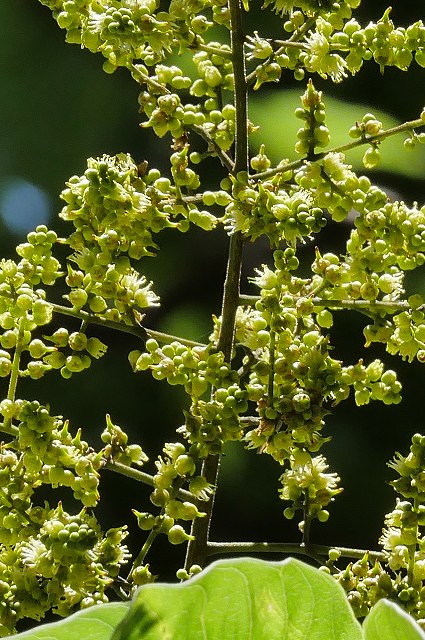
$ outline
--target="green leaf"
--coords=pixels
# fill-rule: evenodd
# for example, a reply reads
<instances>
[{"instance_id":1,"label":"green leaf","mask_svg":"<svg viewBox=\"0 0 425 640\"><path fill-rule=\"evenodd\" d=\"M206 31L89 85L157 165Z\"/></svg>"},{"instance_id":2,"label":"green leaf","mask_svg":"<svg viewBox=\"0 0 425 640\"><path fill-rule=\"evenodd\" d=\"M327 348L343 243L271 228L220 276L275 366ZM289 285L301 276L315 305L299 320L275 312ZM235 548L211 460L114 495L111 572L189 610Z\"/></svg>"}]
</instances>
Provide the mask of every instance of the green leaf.
<instances>
[{"instance_id":1,"label":"green leaf","mask_svg":"<svg viewBox=\"0 0 425 640\"><path fill-rule=\"evenodd\" d=\"M425 640L425 634L411 616L410 616L396 604L382 598L374 607L366 618L363 625L365 640Z\"/></svg>"},{"instance_id":2,"label":"green leaf","mask_svg":"<svg viewBox=\"0 0 425 640\"><path fill-rule=\"evenodd\" d=\"M58 622L42 625L28 631L12 636L14 640L21 640L21 638L27 640L110 640L113 631L121 621L128 611L130 603L116 603L100 604L78 612Z\"/></svg>"},{"instance_id":3,"label":"green leaf","mask_svg":"<svg viewBox=\"0 0 425 640\"><path fill-rule=\"evenodd\" d=\"M269 95L253 96L250 105L250 117L256 125L260 126L258 137L266 147L266 153L275 165L285 157L292 161L300 157L295 152L296 134L302 123L292 114L296 108L301 106L299 89L275 91ZM324 95L326 110L326 124L330 130L331 140L330 148L344 145L351 141L348 135L348 130L368 112L372 112L383 124L384 128L390 128L401 124L395 118L380 110L364 104L343 101ZM425 172L425 145L418 144L413 150L404 150L403 141L409 135L405 132L390 137L381 143L382 157L377 169L384 172L422 179ZM367 148L366 144L346 152L347 161L357 170L364 170L362 158ZM420 115L412 113L412 120ZM252 141L255 145L255 135Z\"/></svg>"},{"instance_id":4,"label":"green leaf","mask_svg":"<svg viewBox=\"0 0 425 640\"><path fill-rule=\"evenodd\" d=\"M175 640L282 640L362 640L362 632L342 589L331 576L295 559L288 559L281 562L270 562L249 558L225 560L214 563L198 576L183 584L151 584L143 586L138 592L132 607L113 635L112 640L156 640L168 638Z\"/></svg>"}]
</instances>

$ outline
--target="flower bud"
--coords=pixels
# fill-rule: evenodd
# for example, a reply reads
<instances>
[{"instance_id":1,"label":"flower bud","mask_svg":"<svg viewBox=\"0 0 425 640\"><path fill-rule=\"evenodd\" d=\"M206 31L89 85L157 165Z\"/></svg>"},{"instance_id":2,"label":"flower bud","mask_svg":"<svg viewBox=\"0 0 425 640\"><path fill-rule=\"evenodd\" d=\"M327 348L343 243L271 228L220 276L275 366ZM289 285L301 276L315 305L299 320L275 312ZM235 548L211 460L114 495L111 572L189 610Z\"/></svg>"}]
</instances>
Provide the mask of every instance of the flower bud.
<instances>
[{"instance_id":1,"label":"flower bud","mask_svg":"<svg viewBox=\"0 0 425 640\"><path fill-rule=\"evenodd\" d=\"M168 532L168 539L171 544L177 545L190 540L195 540L194 536L187 534L183 528L179 525L173 525Z\"/></svg>"}]
</instances>

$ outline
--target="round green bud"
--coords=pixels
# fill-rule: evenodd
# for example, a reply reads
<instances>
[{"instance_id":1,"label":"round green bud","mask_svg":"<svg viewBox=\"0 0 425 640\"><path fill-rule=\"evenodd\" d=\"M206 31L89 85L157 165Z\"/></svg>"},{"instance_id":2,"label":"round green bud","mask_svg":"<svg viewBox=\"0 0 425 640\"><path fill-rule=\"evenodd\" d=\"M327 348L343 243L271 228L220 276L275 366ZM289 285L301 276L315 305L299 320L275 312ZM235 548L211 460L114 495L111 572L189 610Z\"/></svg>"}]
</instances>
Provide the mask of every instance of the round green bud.
<instances>
[{"instance_id":1,"label":"round green bud","mask_svg":"<svg viewBox=\"0 0 425 640\"><path fill-rule=\"evenodd\" d=\"M171 544L176 545L180 544L189 540L194 540L194 536L187 534L183 528L179 525L174 525L169 529L168 534L168 539Z\"/></svg>"},{"instance_id":2,"label":"round green bud","mask_svg":"<svg viewBox=\"0 0 425 640\"><path fill-rule=\"evenodd\" d=\"M49 338L56 346L60 347L64 347L68 345L69 334L68 330L64 328L61 328L54 332L54 334Z\"/></svg>"},{"instance_id":3,"label":"round green bud","mask_svg":"<svg viewBox=\"0 0 425 640\"><path fill-rule=\"evenodd\" d=\"M75 373L81 372L85 367L86 369L85 363L82 357L74 354L75 355L68 356L66 359L66 367L70 372Z\"/></svg>"},{"instance_id":4,"label":"round green bud","mask_svg":"<svg viewBox=\"0 0 425 640\"><path fill-rule=\"evenodd\" d=\"M88 298L88 294L85 290L80 288L76 288L69 293L67 297L70 302L73 306L78 308L83 307L86 303Z\"/></svg>"},{"instance_id":5,"label":"round green bud","mask_svg":"<svg viewBox=\"0 0 425 640\"><path fill-rule=\"evenodd\" d=\"M178 570L177 569L176 576L180 581L185 581L189 579L190 577L189 573L184 569L182 568Z\"/></svg>"},{"instance_id":6,"label":"round green bud","mask_svg":"<svg viewBox=\"0 0 425 640\"><path fill-rule=\"evenodd\" d=\"M193 475L196 470L196 466L192 458L186 454L182 454L184 455L179 455L174 463L174 467L178 475L183 476L189 475Z\"/></svg>"},{"instance_id":7,"label":"round green bud","mask_svg":"<svg viewBox=\"0 0 425 640\"><path fill-rule=\"evenodd\" d=\"M12 364L10 360L10 359L4 357L0 357L0 377L6 377L10 375Z\"/></svg>"},{"instance_id":8,"label":"round green bud","mask_svg":"<svg viewBox=\"0 0 425 640\"><path fill-rule=\"evenodd\" d=\"M107 307L107 304L105 300L102 296L97 295L95 296L90 297L89 302L89 306L90 310L94 313L101 313L105 311Z\"/></svg>"},{"instance_id":9,"label":"round green bud","mask_svg":"<svg viewBox=\"0 0 425 640\"><path fill-rule=\"evenodd\" d=\"M84 333L80 332L74 332L69 335L68 343L71 349L75 351L81 351L85 349L87 345L87 337Z\"/></svg>"},{"instance_id":10,"label":"round green bud","mask_svg":"<svg viewBox=\"0 0 425 640\"><path fill-rule=\"evenodd\" d=\"M133 509L133 512L136 516L138 525L140 529L145 530L150 530L154 527L156 523L156 519L154 515L147 512L139 512Z\"/></svg>"},{"instance_id":11,"label":"round green bud","mask_svg":"<svg viewBox=\"0 0 425 640\"><path fill-rule=\"evenodd\" d=\"M131 579L134 584L139 586L150 583L154 579L149 569L149 565L144 565L135 568L131 574Z\"/></svg>"},{"instance_id":12,"label":"round green bud","mask_svg":"<svg viewBox=\"0 0 425 640\"><path fill-rule=\"evenodd\" d=\"M145 345L148 352L152 353L158 350L159 349L159 345L157 341L155 339L151 338L147 340Z\"/></svg>"},{"instance_id":13,"label":"round green bud","mask_svg":"<svg viewBox=\"0 0 425 640\"><path fill-rule=\"evenodd\" d=\"M44 343L39 339L33 339L28 346L28 348L29 352L32 358L40 358L46 353L48 349Z\"/></svg>"},{"instance_id":14,"label":"round green bud","mask_svg":"<svg viewBox=\"0 0 425 640\"><path fill-rule=\"evenodd\" d=\"M366 169L371 169L378 165L381 159L381 155L379 149L375 146L370 146L366 151L363 157L363 163Z\"/></svg>"},{"instance_id":15,"label":"round green bud","mask_svg":"<svg viewBox=\"0 0 425 640\"><path fill-rule=\"evenodd\" d=\"M10 331L5 331L1 337L0 335L0 342L1 346L5 349L11 349L15 347L17 342L17 333L12 330L8 330Z\"/></svg>"},{"instance_id":16,"label":"round green bud","mask_svg":"<svg viewBox=\"0 0 425 640\"><path fill-rule=\"evenodd\" d=\"M316 314L316 319L318 324L323 328L329 328L333 326L333 316L332 314L329 310L325 309Z\"/></svg>"},{"instance_id":17,"label":"round green bud","mask_svg":"<svg viewBox=\"0 0 425 640\"><path fill-rule=\"evenodd\" d=\"M323 509L318 512L317 517L318 521L323 523L327 521L329 518L330 513L326 510Z\"/></svg>"},{"instance_id":18,"label":"round green bud","mask_svg":"<svg viewBox=\"0 0 425 640\"><path fill-rule=\"evenodd\" d=\"M216 202L215 193L211 191L207 191L202 194L202 199L203 203L207 206L211 206L215 204Z\"/></svg>"},{"instance_id":19,"label":"round green bud","mask_svg":"<svg viewBox=\"0 0 425 640\"><path fill-rule=\"evenodd\" d=\"M164 489L156 488L152 493L150 497L151 502L156 506L160 507L164 507L170 499L170 496L168 490Z\"/></svg>"},{"instance_id":20,"label":"round green bud","mask_svg":"<svg viewBox=\"0 0 425 640\"><path fill-rule=\"evenodd\" d=\"M328 553L329 560L330 560L333 562L337 561L341 556L341 552L337 549L330 549Z\"/></svg>"}]
</instances>

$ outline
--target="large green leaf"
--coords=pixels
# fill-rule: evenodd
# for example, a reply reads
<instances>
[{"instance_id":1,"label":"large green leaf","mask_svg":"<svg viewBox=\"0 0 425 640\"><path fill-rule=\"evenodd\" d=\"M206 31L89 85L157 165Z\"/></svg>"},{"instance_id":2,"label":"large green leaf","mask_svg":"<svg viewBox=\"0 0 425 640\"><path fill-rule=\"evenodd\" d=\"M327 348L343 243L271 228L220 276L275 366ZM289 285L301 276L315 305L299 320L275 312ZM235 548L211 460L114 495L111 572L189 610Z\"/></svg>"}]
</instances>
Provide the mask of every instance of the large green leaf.
<instances>
[{"instance_id":1,"label":"large green leaf","mask_svg":"<svg viewBox=\"0 0 425 640\"><path fill-rule=\"evenodd\" d=\"M267 562L256 559L245 558L219 561L188 582L176 585L150 584L141 588L129 613L113 635L113 640L251 640L362 640L362 629L354 616L342 589L331 576L294 559L288 559L281 562Z\"/></svg>"},{"instance_id":2,"label":"large green leaf","mask_svg":"<svg viewBox=\"0 0 425 640\"><path fill-rule=\"evenodd\" d=\"M253 95L250 102L250 119L260 127L259 133L253 136L253 144L265 143L267 153L274 163L278 163L283 157L292 160L299 158L293 149L297 140L296 134L302 123L294 115L294 110L301 106L300 95L303 91L296 89L294 90L278 90L268 95ZM324 95L327 117L326 122L331 134L331 148L344 145L352 141L348 135L349 129L368 112L372 112L383 124L386 129L401 124L388 114L368 105L351 102L346 102ZM403 147L403 140L408 136L405 132L386 139L382 144L382 159L377 168L386 172L422 179L425 172L425 145L418 144L414 150L406 151ZM356 170L363 169L362 158L367 146L363 145L346 152L347 160ZM412 113L412 120L420 115Z\"/></svg>"},{"instance_id":3,"label":"large green leaf","mask_svg":"<svg viewBox=\"0 0 425 640\"><path fill-rule=\"evenodd\" d=\"M199 575L188 582L180 584L152 584L141 587L132 603L116 603L94 606L55 623L40 626L12 637L18 640L286 640L425 640L425 634L413 619L394 603L383 599L374 606L361 628L354 616L343 590L331 576L295 559L288 559L281 562L270 562L249 558L217 561Z\"/></svg>"},{"instance_id":4,"label":"large green leaf","mask_svg":"<svg viewBox=\"0 0 425 640\"><path fill-rule=\"evenodd\" d=\"M129 603L109 603L107 604L97 605L78 612L64 619L57 622L39 626L31 630L12 636L14 640L106 640L110 640L113 631L121 621L127 613L129 609Z\"/></svg>"},{"instance_id":5,"label":"large green leaf","mask_svg":"<svg viewBox=\"0 0 425 640\"><path fill-rule=\"evenodd\" d=\"M397 605L387 600L380 600L373 608L370 613L366 618L363 627L365 640L425 640L425 634L413 619Z\"/></svg>"}]
</instances>

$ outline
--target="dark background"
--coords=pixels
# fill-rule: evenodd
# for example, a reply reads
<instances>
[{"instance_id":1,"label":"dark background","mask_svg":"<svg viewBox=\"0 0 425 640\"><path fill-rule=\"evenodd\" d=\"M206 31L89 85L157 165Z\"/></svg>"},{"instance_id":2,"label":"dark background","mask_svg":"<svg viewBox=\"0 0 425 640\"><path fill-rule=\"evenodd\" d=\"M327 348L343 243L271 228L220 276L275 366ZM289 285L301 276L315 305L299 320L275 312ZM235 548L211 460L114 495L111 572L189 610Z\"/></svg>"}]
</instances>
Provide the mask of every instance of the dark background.
<instances>
[{"instance_id":1,"label":"dark background","mask_svg":"<svg viewBox=\"0 0 425 640\"><path fill-rule=\"evenodd\" d=\"M128 151L138 163L148 158L150 165L166 170L170 139L157 140L149 130L140 129L137 101L138 87L124 70L108 76L102 71L102 58L64 42L64 34L53 20L50 11L35 0L2 0L0 7L0 255L14 257L14 247L34 225L45 222L60 232L67 232L56 217L62 206L58 195L69 176L84 172L87 157ZM394 493L386 483L393 476L385 464L397 450L407 450L412 433L423 430L424 368L390 357L379 347L363 351L362 328L366 322L356 314L338 313L332 335L336 356L349 363L364 355L366 361L380 357L397 370L405 388L402 405L388 407L376 403L357 409L351 400L342 404L329 419L326 433L334 436L324 453L341 476L345 490L332 507L330 522L313 527L312 538L317 543L376 548L385 513L392 508ZM153 381L148 374L133 375L127 361L128 350L140 346L136 339L107 332L96 334L110 344L107 356L67 382L53 373L40 381L22 383L17 395L50 403L52 412L70 418L74 428L82 426L86 438L97 445L107 411L154 460L163 442L175 439L174 431L181 423L185 399L177 389ZM211 313L219 314L228 239L220 232L208 235L197 231L184 235L165 232L158 239L161 249L158 258L144 260L140 269L153 279L163 302L161 310L147 317L147 326L203 341L209 334ZM213 540L254 540L289 541L299 538L295 525L282 518L283 504L277 497L277 479L283 470L267 457L245 452L234 445L228 447L222 466L212 530ZM413 64L408 74L389 68L382 78L375 64L369 64L358 75L337 86L319 79L314 83L332 96L386 110L400 122L417 117L424 103L424 70ZM132 550L137 550L145 537L135 526L129 509L149 510L145 488L107 472L102 480L99 516L106 528L129 522ZM424 180L412 180L403 175L375 172L376 180L409 201L423 201ZM153 572L170 580L183 560L183 550L171 548L163 540L149 556ZM424 16L422 1L393 1L393 20L404 26ZM380 18L386 7L385 1L364 2L356 17L364 23ZM253 265L269 260L269 252L262 244L248 248L244 277L252 274ZM350 229L343 225L331 227L323 246L340 248ZM424 291L422 272L409 279L408 286ZM304 91L305 82L297 83L285 76L285 85ZM255 13L248 17L252 27L260 29Z\"/></svg>"}]
</instances>

